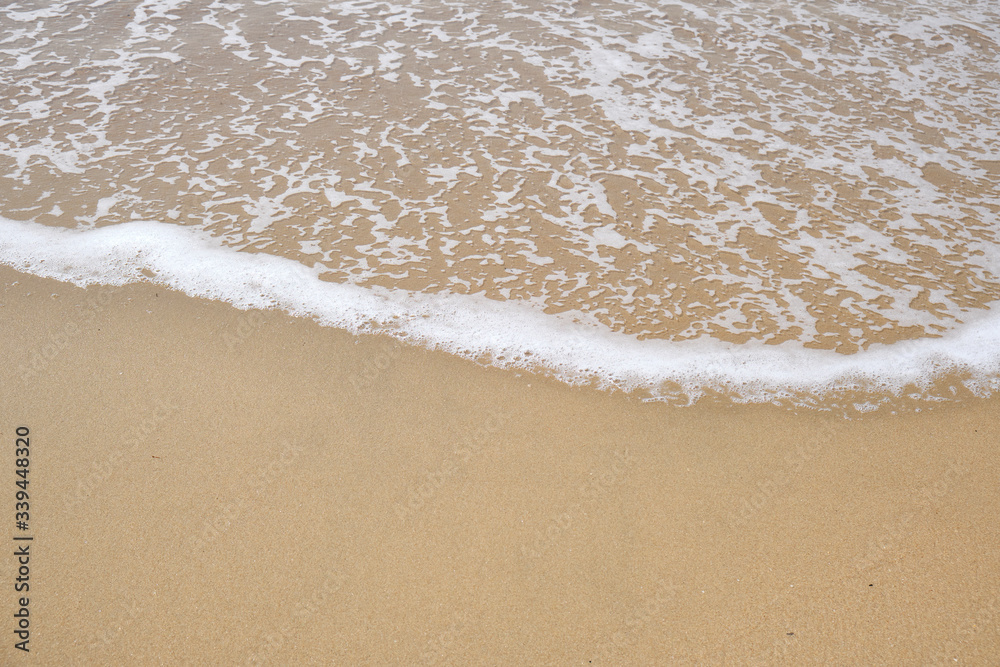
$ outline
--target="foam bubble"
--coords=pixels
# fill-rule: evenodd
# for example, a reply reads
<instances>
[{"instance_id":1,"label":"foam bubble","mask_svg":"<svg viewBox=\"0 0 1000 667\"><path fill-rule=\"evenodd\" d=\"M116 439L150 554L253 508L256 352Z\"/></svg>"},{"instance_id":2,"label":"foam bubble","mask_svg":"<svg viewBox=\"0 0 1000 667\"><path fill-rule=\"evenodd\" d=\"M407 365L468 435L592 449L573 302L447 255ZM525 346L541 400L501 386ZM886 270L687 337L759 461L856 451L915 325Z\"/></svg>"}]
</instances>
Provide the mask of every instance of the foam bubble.
<instances>
[{"instance_id":1,"label":"foam bubble","mask_svg":"<svg viewBox=\"0 0 1000 667\"><path fill-rule=\"evenodd\" d=\"M734 0L706 9L681 1L617 0L520 4L515 2L409 3L355 0L330 7L307 0L244 3L138 0L124 17L116 3L91 1L34 7L19 1L0 14L0 101L5 128L0 135L0 216L84 229L148 220L201 229L205 236L171 236L184 246L203 238L229 264L221 245L284 258L310 300L328 294L318 281L369 288L355 324L508 366L530 357L564 379L596 378L611 385L688 398L714 390L757 401L803 390L828 394L854 376L865 387L928 396L940 390L903 384L963 368L970 392L988 391L995 381L984 358L965 363L957 346L1000 296L1000 173L996 67L1000 30L996 4L982 0L840 5L778 1L765 14L750 0ZM347 305L325 308L271 286L248 305L277 305L347 328ZM815 375L768 376L801 355L803 362L834 373L829 387ZM478 320L447 329L471 311L495 314L502 339L485 339ZM252 288L213 281L215 297L240 302ZM115 279L117 269L95 260L97 280ZM115 244L135 243L143 227L131 226ZM201 285L190 271L176 276L190 291ZM913 360L904 355L903 338L918 344ZM816 347L864 355L817 354ZM177 273L164 258L159 276ZM393 302L390 321L376 315Z\"/></svg>"},{"instance_id":2,"label":"foam bubble","mask_svg":"<svg viewBox=\"0 0 1000 667\"><path fill-rule=\"evenodd\" d=\"M878 345L852 355L802 347L799 343L735 345L712 339L683 341L645 340L571 317L550 315L522 303L494 301L477 295L433 294L325 282L313 270L286 258L235 251L203 232L187 227L155 222L136 222L88 230L70 230L0 218L0 261L15 269L80 285L97 283L120 285L151 280L194 296L226 301L239 308L273 308L356 333L381 333L472 359L490 358L495 365L545 369L568 383L593 382L626 390L647 390L654 398L693 401L709 392L722 392L741 402L767 402L786 398L805 406L827 393L855 390L874 394L872 399L855 403L858 410L869 411L880 403L879 394L899 395L906 389L925 387L944 372L962 372L967 387L982 395L997 390L1000 371L1000 314L992 309L940 338L904 341L891 345Z\"/></svg>"}]
</instances>

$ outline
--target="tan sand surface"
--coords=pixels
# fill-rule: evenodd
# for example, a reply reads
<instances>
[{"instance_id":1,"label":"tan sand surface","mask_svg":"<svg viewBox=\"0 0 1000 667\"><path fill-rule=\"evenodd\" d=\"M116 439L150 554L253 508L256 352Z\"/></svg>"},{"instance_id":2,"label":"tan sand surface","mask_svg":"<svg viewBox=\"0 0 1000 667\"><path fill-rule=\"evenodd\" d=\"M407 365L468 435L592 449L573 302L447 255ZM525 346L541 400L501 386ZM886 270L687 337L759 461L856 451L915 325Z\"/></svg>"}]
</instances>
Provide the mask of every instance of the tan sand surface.
<instances>
[{"instance_id":1,"label":"tan sand surface","mask_svg":"<svg viewBox=\"0 0 1000 667\"><path fill-rule=\"evenodd\" d=\"M31 430L31 655L13 650L14 557L1 558L3 664L407 664L501 665L644 664L995 664L1000 653L1000 493L1000 399L964 401L904 414L879 413L854 420L769 406L671 407L475 364L375 337L360 338L276 313L249 313L148 285L83 289L2 269L0 273L0 427L8 545L13 544L14 429L26 425Z\"/></svg>"}]
</instances>

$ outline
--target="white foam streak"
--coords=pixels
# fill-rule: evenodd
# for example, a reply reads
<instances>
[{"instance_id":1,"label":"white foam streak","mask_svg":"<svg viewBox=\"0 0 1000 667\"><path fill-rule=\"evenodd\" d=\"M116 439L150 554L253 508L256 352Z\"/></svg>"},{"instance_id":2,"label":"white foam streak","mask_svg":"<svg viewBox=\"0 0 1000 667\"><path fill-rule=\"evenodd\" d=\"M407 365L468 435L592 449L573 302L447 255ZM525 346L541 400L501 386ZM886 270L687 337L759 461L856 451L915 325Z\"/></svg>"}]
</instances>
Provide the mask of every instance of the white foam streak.
<instances>
[{"instance_id":1,"label":"white foam streak","mask_svg":"<svg viewBox=\"0 0 1000 667\"><path fill-rule=\"evenodd\" d=\"M240 308L276 308L356 333L383 332L408 341L504 367L543 367L570 384L589 381L626 390L648 389L655 398L695 400L708 391L723 391L742 403L792 399L809 403L826 393L852 389L895 394L926 386L943 372L956 371L966 375L966 386L983 395L1000 388L1000 314L994 309L948 333L947 337L922 339L872 347L852 355L806 348L796 343L732 345L711 339L684 341L647 340L541 312L523 303L493 301L480 296L417 293L324 282L314 270L286 258L234 251L198 229L156 222L138 222L87 230L69 230L0 218L0 262L21 271L82 285L97 283L119 285L151 280L194 296L226 301Z\"/></svg>"}]
</instances>

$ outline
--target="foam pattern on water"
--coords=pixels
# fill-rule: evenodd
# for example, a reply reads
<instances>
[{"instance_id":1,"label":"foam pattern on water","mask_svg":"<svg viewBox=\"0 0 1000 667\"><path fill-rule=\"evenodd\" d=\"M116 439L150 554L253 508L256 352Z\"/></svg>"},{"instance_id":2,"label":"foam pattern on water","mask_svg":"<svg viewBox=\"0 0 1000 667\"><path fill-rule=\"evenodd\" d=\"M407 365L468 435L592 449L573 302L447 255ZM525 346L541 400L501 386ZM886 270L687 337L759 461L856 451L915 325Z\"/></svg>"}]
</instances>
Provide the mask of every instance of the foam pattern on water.
<instances>
[{"instance_id":1,"label":"foam pattern on water","mask_svg":"<svg viewBox=\"0 0 1000 667\"><path fill-rule=\"evenodd\" d=\"M195 296L228 301L241 308L274 308L357 333L387 333L404 340L504 367L544 370L569 383L597 382L598 386L645 392L652 399L688 404L710 393L741 402L774 402L831 409L824 396L852 395L851 411L873 409L909 392L909 398L944 400L961 394L987 396L1000 388L1000 318L995 310L946 337L877 345L851 356L789 344L770 346L757 343L735 344L708 339L684 341L647 340L545 314L518 302L489 300L481 295L420 294L393 289L330 283L317 279L316 272L286 258L233 251L201 231L165 223L138 222L90 230L67 230L0 218L0 262L24 271L85 286L96 283L119 285L151 280ZM961 380L937 394L934 378L945 373Z\"/></svg>"},{"instance_id":2,"label":"foam pattern on water","mask_svg":"<svg viewBox=\"0 0 1000 667\"><path fill-rule=\"evenodd\" d=\"M228 249L297 261L315 281L393 290L400 303L494 303L510 316L557 315L554 332L570 321L613 336L626 367L625 340L656 342L642 352L643 363L656 365L649 353L737 342L770 359L792 359L805 348L852 353L902 341L957 340L991 320L989 305L1000 298L1000 15L992 2L569 2L226 2L90 1L9 3L0 17L0 215L44 225L94 229L144 220L195 228ZM608 360L583 365L609 379L623 374ZM495 359L534 351L526 339ZM449 346L485 351L456 333Z\"/></svg>"}]
</instances>

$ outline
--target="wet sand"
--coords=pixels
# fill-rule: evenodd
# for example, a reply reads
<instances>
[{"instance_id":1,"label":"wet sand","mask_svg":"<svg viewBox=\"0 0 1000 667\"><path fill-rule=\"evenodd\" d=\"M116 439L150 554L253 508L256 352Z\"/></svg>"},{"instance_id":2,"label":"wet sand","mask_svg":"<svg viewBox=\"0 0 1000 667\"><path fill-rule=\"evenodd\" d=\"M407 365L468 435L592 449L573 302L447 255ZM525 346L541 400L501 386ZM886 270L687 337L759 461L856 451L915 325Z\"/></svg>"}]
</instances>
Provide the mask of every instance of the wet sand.
<instances>
[{"instance_id":1,"label":"wet sand","mask_svg":"<svg viewBox=\"0 0 1000 667\"><path fill-rule=\"evenodd\" d=\"M149 285L79 288L2 269L0 300L0 432L11 450L18 425L31 428L31 659L39 664L795 664L990 664L1000 654L999 423L1000 399L962 401L904 415L881 412L848 421L834 415L764 406L673 407L487 367L376 337L357 337L273 312L249 313ZM13 648L15 593L5 584L3 663L27 660ZM14 457L6 457L5 494L14 495ZM10 583L17 565L10 555L0 561L4 580Z\"/></svg>"}]
</instances>

